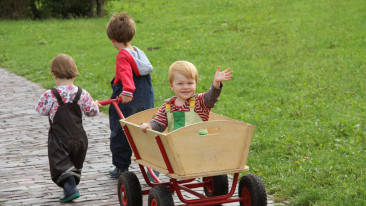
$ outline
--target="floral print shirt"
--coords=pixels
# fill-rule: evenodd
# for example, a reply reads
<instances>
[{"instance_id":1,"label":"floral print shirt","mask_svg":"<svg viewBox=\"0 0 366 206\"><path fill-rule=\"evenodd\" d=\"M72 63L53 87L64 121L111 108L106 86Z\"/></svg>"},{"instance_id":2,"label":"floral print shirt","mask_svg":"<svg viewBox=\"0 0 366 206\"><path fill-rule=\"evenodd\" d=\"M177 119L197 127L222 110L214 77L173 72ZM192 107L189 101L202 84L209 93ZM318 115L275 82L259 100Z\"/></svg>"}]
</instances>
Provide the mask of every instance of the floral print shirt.
<instances>
[{"instance_id":1,"label":"floral print shirt","mask_svg":"<svg viewBox=\"0 0 366 206\"><path fill-rule=\"evenodd\" d=\"M39 114L47 116L47 114L52 122L53 122L54 117L60 105L59 104L53 92L49 89L41 96L37 104L36 103L35 109ZM93 98L91 96L86 90L82 89L82 92L79 100L77 104L80 106L82 113L89 117L93 116L97 116L99 113L99 108L94 102ZM78 87L73 85L74 86L59 86L55 87L60 94L60 95L65 104L66 103L72 102L78 91Z\"/></svg>"}]
</instances>

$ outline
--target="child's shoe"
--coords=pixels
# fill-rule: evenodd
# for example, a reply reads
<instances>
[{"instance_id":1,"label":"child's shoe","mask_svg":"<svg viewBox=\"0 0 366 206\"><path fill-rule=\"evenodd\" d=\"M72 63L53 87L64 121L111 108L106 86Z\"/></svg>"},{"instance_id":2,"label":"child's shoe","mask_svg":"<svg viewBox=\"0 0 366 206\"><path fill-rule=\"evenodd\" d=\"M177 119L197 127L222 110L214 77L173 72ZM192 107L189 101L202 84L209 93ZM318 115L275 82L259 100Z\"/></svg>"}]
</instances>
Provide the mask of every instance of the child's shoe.
<instances>
[{"instance_id":1,"label":"child's shoe","mask_svg":"<svg viewBox=\"0 0 366 206\"><path fill-rule=\"evenodd\" d=\"M155 179L154 179L148 170L146 171L147 175L147 176L150 182L155 183L156 183ZM158 176L159 178L159 174L160 174L158 171L152 170L157 178Z\"/></svg>"},{"instance_id":2,"label":"child's shoe","mask_svg":"<svg viewBox=\"0 0 366 206\"><path fill-rule=\"evenodd\" d=\"M111 168L109 169L109 173L112 178L119 178L120 174L123 172L125 172L129 170L127 169L121 169L121 170L116 167Z\"/></svg>"},{"instance_id":3,"label":"child's shoe","mask_svg":"<svg viewBox=\"0 0 366 206\"><path fill-rule=\"evenodd\" d=\"M64 184L64 196L60 198L60 202L64 202L63 203L72 201L72 200L77 198L80 197L80 194L76 186L76 182L74 176L70 176L66 181Z\"/></svg>"}]
</instances>

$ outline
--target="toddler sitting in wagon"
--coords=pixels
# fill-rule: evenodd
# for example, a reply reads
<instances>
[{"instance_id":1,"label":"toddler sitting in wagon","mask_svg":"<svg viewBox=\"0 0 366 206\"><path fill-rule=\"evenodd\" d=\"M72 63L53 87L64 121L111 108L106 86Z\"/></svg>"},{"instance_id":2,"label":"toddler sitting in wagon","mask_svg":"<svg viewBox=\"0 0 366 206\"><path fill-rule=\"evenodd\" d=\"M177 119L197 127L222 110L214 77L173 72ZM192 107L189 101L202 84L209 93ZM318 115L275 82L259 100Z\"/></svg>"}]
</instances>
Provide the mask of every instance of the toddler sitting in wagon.
<instances>
[{"instance_id":1,"label":"toddler sitting in wagon","mask_svg":"<svg viewBox=\"0 0 366 206\"><path fill-rule=\"evenodd\" d=\"M148 129L152 129L161 132L165 130L168 126L168 132L178 129L185 126L204 121L208 121L210 111L218 100L223 86L221 82L230 80L232 76L232 72L229 68L221 72L220 69L220 65L217 69L212 86L211 87L208 92L196 94L196 87L198 79L198 73L196 67L191 63L187 61L176 61L169 67L169 81L171 89L173 90L176 96L166 99L158 111L155 118L148 123L141 124L140 128L144 133ZM199 133L203 135L207 134L207 130L202 129ZM156 171L153 171L157 177L160 174ZM152 180L149 173L148 172L149 179Z\"/></svg>"},{"instance_id":2,"label":"toddler sitting in wagon","mask_svg":"<svg viewBox=\"0 0 366 206\"><path fill-rule=\"evenodd\" d=\"M158 111L155 118L148 123L143 123L140 127L142 131L146 132L147 129L152 129L161 132L168 128L168 133L176 129L192 124L204 121L208 121L210 112L218 100L223 86L221 82L231 80L232 74L231 67L221 72L220 69L220 65L217 69L211 88L207 92L196 94L196 87L198 79L198 73L196 67L191 63L187 61L176 61L169 67L169 81L171 89L173 90L176 96L165 100L163 104Z\"/></svg>"}]
</instances>

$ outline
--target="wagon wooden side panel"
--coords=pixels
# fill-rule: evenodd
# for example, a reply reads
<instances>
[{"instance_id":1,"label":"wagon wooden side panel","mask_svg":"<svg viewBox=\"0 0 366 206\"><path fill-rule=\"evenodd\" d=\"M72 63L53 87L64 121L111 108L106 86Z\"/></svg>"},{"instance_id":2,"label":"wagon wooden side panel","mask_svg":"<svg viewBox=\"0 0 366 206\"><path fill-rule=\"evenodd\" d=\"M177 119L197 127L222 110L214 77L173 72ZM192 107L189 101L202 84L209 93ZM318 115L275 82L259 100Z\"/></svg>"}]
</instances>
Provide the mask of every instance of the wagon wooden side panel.
<instances>
[{"instance_id":1,"label":"wagon wooden side panel","mask_svg":"<svg viewBox=\"0 0 366 206\"><path fill-rule=\"evenodd\" d=\"M174 151L179 158L182 165L183 171L175 172L177 175L188 176L198 176L216 174L225 174L232 173L235 171L243 171L247 169L245 164L247 160L251 137L253 130L253 126L237 121L215 120L191 125L171 132L169 136L173 145ZM199 135L199 129L208 129L208 135Z\"/></svg>"},{"instance_id":2,"label":"wagon wooden side panel","mask_svg":"<svg viewBox=\"0 0 366 206\"><path fill-rule=\"evenodd\" d=\"M246 123L228 118L217 114L211 113L209 121L194 124L176 130L169 133L165 132L162 133L150 130L145 133L141 131L139 127L141 123L150 121L155 114L158 108L143 111L120 121L122 125L126 124L137 149L141 159L135 161L140 164L149 167L176 179L183 179L234 173L249 170L246 165L252 134L253 134L254 126ZM167 168L155 138L159 134L174 172L173 174L168 174ZM200 129L207 129L208 134L204 135L199 134Z\"/></svg>"}]
</instances>

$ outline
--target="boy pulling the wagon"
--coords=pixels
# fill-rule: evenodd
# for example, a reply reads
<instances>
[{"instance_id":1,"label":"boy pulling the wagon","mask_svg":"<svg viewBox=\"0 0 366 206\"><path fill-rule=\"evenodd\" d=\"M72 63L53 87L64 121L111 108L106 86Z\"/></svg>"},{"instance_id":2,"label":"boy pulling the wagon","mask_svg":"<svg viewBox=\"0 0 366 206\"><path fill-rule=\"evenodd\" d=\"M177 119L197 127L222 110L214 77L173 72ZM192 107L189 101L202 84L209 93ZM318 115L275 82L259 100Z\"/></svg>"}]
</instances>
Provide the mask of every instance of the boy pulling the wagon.
<instances>
[{"instance_id":1,"label":"boy pulling the wagon","mask_svg":"<svg viewBox=\"0 0 366 206\"><path fill-rule=\"evenodd\" d=\"M107 28L107 34L114 47L119 51L116 58L116 65L115 76L111 82L112 92L111 99L119 97L123 100L118 105L124 116L127 117L144 110L149 109L154 107L154 94L151 77L150 73L153 71L153 67L144 52L131 44L136 31L136 26L134 20L128 13L124 12L124 13L114 15L109 22ZM112 162L114 167L110 168L109 173L112 178L118 178L121 173L127 171L131 163L131 158L132 152L130 146L119 122L120 118L115 108L113 107L109 107L109 120L111 133L110 136L110 149L112 153Z\"/></svg>"},{"instance_id":2,"label":"boy pulling the wagon","mask_svg":"<svg viewBox=\"0 0 366 206\"><path fill-rule=\"evenodd\" d=\"M221 82L231 80L232 74L231 67L221 72L220 70L220 66L218 66L211 88L207 92L196 94L196 88L198 77L198 73L196 67L191 63L187 61L176 61L169 67L169 81L170 87L174 92L176 96L166 99L158 111L155 118L148 123L141 124L140 128L144 133L148 129L152 129L161 132L165 130L168 126L168 133L176 129L192 124L204 121L208 121L210 112L218 100L223 86ZM205 134L205 131L201 132Z\"/></svg>"}]
</instances>

